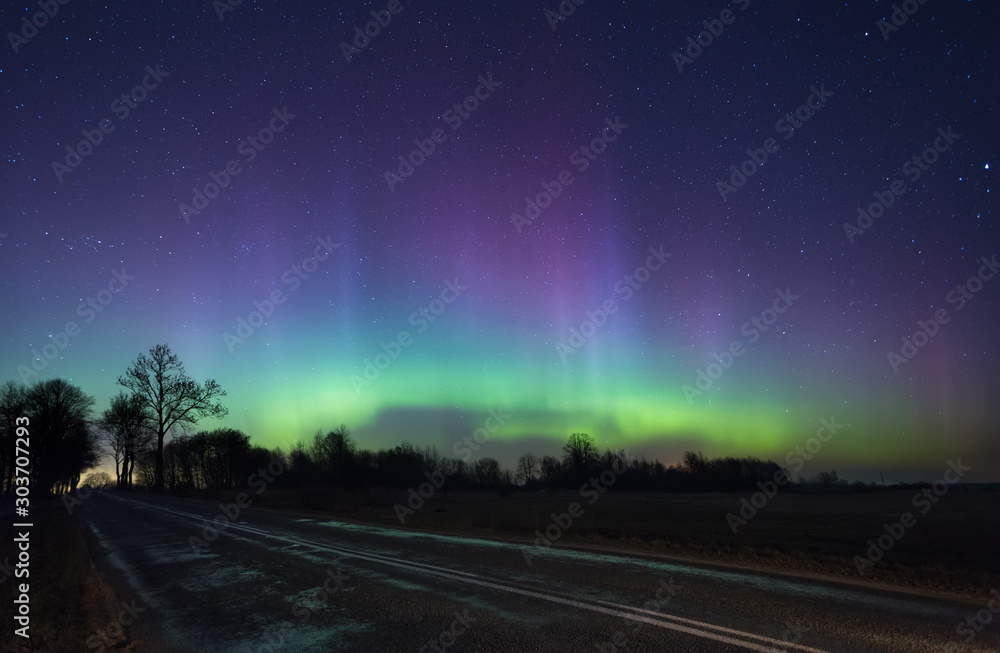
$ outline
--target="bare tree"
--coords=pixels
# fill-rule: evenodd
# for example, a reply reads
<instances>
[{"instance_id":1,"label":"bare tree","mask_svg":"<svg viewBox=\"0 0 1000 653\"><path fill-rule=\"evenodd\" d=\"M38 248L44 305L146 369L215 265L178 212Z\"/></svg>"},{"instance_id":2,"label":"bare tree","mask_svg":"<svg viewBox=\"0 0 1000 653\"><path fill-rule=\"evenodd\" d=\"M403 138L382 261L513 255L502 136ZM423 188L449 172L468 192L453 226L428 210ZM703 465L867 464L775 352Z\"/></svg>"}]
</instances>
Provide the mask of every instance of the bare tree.
<instances>
[{"instance_id":1,"label":"bare tree","mask_svg":"<svg viewBox=\"0 0 1000 653\"><path fill-rule=\"evenodd\" d=\"M353 457L357 447L349 429L343 424L323 436L320 432L316 433L312 447L312 458L333 480L343 483L353 464Z\"/></svg>"},{"instance_id":2,"label":"bare tree","mask_svg":"<svg viewBox=\"0 0 1000 653\"><path fill-rule=\"evenodd\" d=\"M109 475L106 472L100 471L98 472L93 472L87 475L83 482L83 484L95 489L106 489L112 486L112 481Z\"/></svg>"},{"instance_id":3,"label":"bare tree","mask_svg":"<svg viewBox=\"0 0 1000 653\"><path fill-rule=\"evenodd\" d=\"M125 445L123 440L111 425L110 425L103 418L95 423L96 434L99 442L104 445L105 452L109 454L115 465L115 486L121 488L123 484L122 480L124 475L122 469L125 456Z\"/></svg>"},{"instance_id":4,"label":"bare tree","mask_svg":"<svg viewBox=\"0 0 1000 653\"><path fill-rule=\"evenodd\" d=\"M476 461L474 465L474 469L478 482L482 485L498 485L502 477L502 472L499 463L496 459L489 457L485 457Z\"/></svg>"},{"instance_id":5,"label":"bare tree","mask_svg":"<svg viewBox=\"0 0 1000 653\"><path fill-rule=\"evenodd\" d=\"M105 410L99 423L103 434L103 438L115 460L117 484L119 488L132 488L132 476L138 451L151 444L153 433L153 416L149 409L138 395L129 395L122 392L111 399L109 410Z\"/></svg>"},{"instance_id":6,"label":"bare tree","mask_svg":"<svg viewBox=\"0 0 1000 653\"><path fill-rule=\"evenodd\" d=\"M137 359L117 382L140 398L144 406L151 410L156 430L154 489L161 493L164 487L163 468L163 447L165 434L176 425L194 424L200 419L207 417L223 418L229 411L216 400L227 393L211 378L202 385L188 377L180 360L167 345L157 345L147 354L140 354Z\"/></svg>"},{"instance_id":7,"label":"bare tree","mask_svg":"<svg viewBox=\"0 0 1000 653\"><path fill-rule=\"evenodd\" d=\"M683 461L683 469L688 473L692 475L700 475L705 473L707 468L707 462L704 456L701 452L696 453L688 451L684 454Z\"/></svg>"},{"instance_id":8,"label":"bare tree","mask_svg":"<svg viewBox=\"0 0 1000 653\"><path fill-rule=\"evenodd\" d=\"M527 485L536 479L540 466L540 459L533 454L529 452L518 458L516 473L516 479L519 484Z\"/></svg>"},{"instance_id":9,"label":"bare tree","mask_svg":"<svg viewBox=\"0 0 1000 653\"><path fill-rule=\"evenodd\" d=\"M840 478L835 469L829 472L823 471L818 473L812 480L812 482L821 485L830 487L834 486L847 485L847 481Z\"/></svg>"},{"instance_id":10,"label":"bare tree","mask_svg":"<svg viewBox=\"0 0 1000 653\"><path fill-rule=\"evenodd\" d=\"M571 469L577 472L589 469L596 464L598 457L598 449L594 441L593 437L585 433L573 433L569 437L563 447L564 461Z\"/></svg>"},{"instance_id":11,"label":"bare tree","mask_svg":"<svg viewBox=\"0 0 1000 653\"><path fill-rule=\"evenodd\" d=\"M540 474L542 482L547 486L551 487L559 483L564 471L562 463L556 458L549 455L545 455L540 462Z\"/></svg>"},{"instance_id":12,"label":"bare tree","mask_svg":"<svg viewBox=\"0 0 1000 653\"><path fill-rule=\"evenodd\" d=\"M149 488L153 486L155 479L156 456L154 449L151 444L146 448L137 451L136 462L138 466L139 476L142 485L147 493Z\"/></svg>"}]
</instances>

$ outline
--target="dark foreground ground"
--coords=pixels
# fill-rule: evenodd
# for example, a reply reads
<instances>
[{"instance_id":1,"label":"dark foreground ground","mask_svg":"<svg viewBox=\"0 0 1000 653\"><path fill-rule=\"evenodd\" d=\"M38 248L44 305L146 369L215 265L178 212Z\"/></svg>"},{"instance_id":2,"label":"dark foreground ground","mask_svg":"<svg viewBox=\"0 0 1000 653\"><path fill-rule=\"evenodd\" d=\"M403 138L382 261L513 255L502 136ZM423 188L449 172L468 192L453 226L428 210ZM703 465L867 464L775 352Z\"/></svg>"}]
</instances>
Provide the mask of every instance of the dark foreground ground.
<instances>
[{"instance_id":1,"label":"dark foreground ground","mask_svg":"<svg viewBox=\"0 0 1000 653\"><path fill-rule=\"evenodd\" d=\"M566 528L553 548L530 546L530 540L504 541L549 525L578 495L463 495L433 500L407 517L404 528L387 529L287 507L299 498L269 489L215 533L208 525L219 513L218 500L161 498L138 494L97 494L68 514L59 501L36 509L32 548L33 641L31 650L54 651L362 651L765 651L996 651L1000 646L1000 616L987 611L989 586L1000 587L995 558L996 495L956 493L922 517L874 570L911 581L903 594L860 583L848 556L869 537L862 522L879 523L909 505L909 493L862 496L782 497L770 504L736 536L736 545L715 540L732 536L724 517L739 497L711 495L635 496L605 495ZM340 514L399 524L392 507L405 491L311 496L310 501L336 501ZM593 551L594 545L765 565L772 572L750 572L719 565ZM490 541L414 532L416 527L503 535ZM955 629L984 610L991 620L980 632ZM822 571L829 579L795 578L774 571ZM780 541L758 546L778 525L787 529ZM14 579L4 575L4 601L13 601ZM13 555L9 542L2 543L0 557ZM966 585L955 581L950 573L970 579ZM586 543L586 547L559 548L566 543Z\"/></svg>"},{"instance_id":2,"label":"dark foreground ground","mask_svg":"<svg viewBox=\"0 0 1000 653\"><path fill-rule=\"evenodd\" d=\"M17 576L19 550L13 541L19 531L8 526L17 521L9 504L0 511L5 536L0 544L0 590L8 627L0 640L0 651L40 651L57 653L85 651L128 651L158 653L165 650L156 643L163 639L152 623L137 623L120 629L118 619L126 604L135 598L135 591L124 578L110 567L105 553L95 546L88 527L78 514L71 514L60 500L32 503L27 568L28 576ZM12 634L20 625L11 621L13 601L20 596L22 583L28 585L30 627L28 640Z\"/></svg>"},{"instance_id":3,"label":"dark foreground ground","mask_svg":"<svg viewBox=\"0 0 1000 653\"><path fill-rule=\"evenodd\" d=\"M822 574L843 580L871 582L956 596L985 596L1000 584L1000 491L966 489L959 485L931 505L924 515L912 502L917 489L841 494L778 494L733 534L726 514L739 514L741 503L750 493L700 493L694 494L604 493L592 504L575 491L518 492L504 497L495 492L438 492L411 513L395 509L397 504L410 509L408 490L381 489L348 491L320 487L292 493L273 489L254 497L255 505L295 509L314 509L348 520L402 528L536 541L538 531L559 534L555 544L571 544L670 556L804 574ZM867 559L868 541L885 534L884 525L898 522L904 512L913 512L915 521L874 566L865 565L862 577L854 556ZM553 515L563 515L575 501L584 513L567 528L553 527ZM201 495L216 501L227 499L225 494Z\"/></svg>"}]
</instances>

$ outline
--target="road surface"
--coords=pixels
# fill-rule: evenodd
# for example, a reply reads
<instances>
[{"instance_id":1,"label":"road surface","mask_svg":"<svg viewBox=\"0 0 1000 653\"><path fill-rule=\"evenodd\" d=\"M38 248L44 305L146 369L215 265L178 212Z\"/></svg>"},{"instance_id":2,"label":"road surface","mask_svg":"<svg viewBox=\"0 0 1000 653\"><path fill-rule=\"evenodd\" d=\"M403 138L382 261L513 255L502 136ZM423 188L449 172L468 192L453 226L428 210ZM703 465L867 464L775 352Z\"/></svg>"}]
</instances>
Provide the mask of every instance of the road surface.
<instances>
[{"instance_id":1,"label":"road surface","mask_svg":"<svg viewBox=\"0 0 1000 653\"><path fill-rule=\"evenodd\" d=\"M548 652L564 651L733 653L786 651L790 653L975 651L1000 651L1000 634L996 620L969 642L955 633L958 623L975 614L978 607L771 576L671 563L656 559L531 546L530 565L524 544L416 533L247 507L229 524L210 525L220 512L218 503L170 498L96 493L79 508L99 545L94 552L129 582L135 607L125 621L155 625L165 651L295 652L361 651L426 653L443 651Z\"/></svg>"}]
</instances>

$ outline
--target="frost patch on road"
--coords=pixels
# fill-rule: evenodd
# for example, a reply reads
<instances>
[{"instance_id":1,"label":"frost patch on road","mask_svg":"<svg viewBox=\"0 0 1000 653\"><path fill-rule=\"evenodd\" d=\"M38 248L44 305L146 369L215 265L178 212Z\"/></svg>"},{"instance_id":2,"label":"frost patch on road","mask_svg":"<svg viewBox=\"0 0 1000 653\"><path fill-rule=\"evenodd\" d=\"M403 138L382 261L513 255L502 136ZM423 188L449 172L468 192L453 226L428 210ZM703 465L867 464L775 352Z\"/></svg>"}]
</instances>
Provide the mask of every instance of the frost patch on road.
<instances>
[{"instance_id":1,"label":"frost patch on road","mask_svg":"<svg viewBox=\"0 0 1000 653\"><path fill-rule=\"evenodd\" d=\"M308 625L283 621L273 625L269 630L255 639L242 641L238 643L230 643L225 650L235 653L256 653L260 651L292 651L296 653L326 653L332 651L352 651L365 650L357 647L352 638L369 634L373 628L371 624L351 620L344 623L331 625Z\"/></svg>"},{"instance_id":2,"label":"frost patch on road","mask_svg":"<svg viewBox=\"0 0 1000 653\"><path fill-rule=\"evenodd\" d=\"M159 545L147 547L145 552L152 563L157 564L164 564L183 563L201 559L202 560L207 558L209 554L204 554L200 556L189 548L179 548L173 544L168 545ZM211 554L211 557L217 558L218 554Z\"/></svg>"},{"instance_id":3,"label":"frost patch on road","mask_svg":"<svg viewBox=\"0 0 1000 653\"><path fill-rule=\"evenodd\" d=\"M328 598L320 598L323 593L322 587L314 587L283 598L285 601L294 605L304 608L311 613L323 610L342 612L347 610L344 608L332 607ZM346 591L347 587L342 589Z\"/></svg>"},{"instance_id":4,"label":"frost patch on road","mask_svg":"<svg viewBox=\"0 0 1000 653\"><path fill-rule=\"evenodd\" d=\"M516 545L506 542L483 539L469 536L456 536L410 531L392 528L388 528L355 524L333 520L318 523L317 525L353 532L362 533L408 540L417 540L422 539L459 545L475 544L484 548L509 548Z\"/></svg>"},{"instance_id":5,"label":"frost patch on road","mask_svg":"<svg viewBox=\"0 0 1000 653\"><path fill-rule=\"evenodd\" d=\"M175 579L176 584L187 591L200 592L209 589L229 586L236 582L245 582L265 578L264 574L255 570L235 567L227 564L227 566L218 566L210 571L201 573L196 577L192 576Z\"/></svg>"}]
</instances>

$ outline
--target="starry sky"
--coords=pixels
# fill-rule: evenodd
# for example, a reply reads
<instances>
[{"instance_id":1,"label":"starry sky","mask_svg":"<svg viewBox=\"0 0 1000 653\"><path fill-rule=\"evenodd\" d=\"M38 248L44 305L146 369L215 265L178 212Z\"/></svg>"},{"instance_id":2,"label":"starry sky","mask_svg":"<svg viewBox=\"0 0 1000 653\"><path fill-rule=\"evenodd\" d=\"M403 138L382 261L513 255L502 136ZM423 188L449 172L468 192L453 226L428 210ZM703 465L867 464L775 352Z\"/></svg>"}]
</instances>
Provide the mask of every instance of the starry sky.
<instances>
[{"instance_id":1,"label":"starry sky","mask_svg":"<svg viewBox=\"0 0 1000 653\"><path fill-rule=\"evenodd\" d=\"M675 8L643 1L546 2L458 3L432 0L361 3L93 3L75 0L30 25L39 3L11 3L0 10L5 39L0 75L5 141L0 222L1 378L27 381L63 377L79 385L105 408L128 364L157 343L168 343L195 379L215 378L227 391L228 418L200 425L240 427L265 446L284 446L344 422L367 449L409 441L448 453L494 411L504 422L479 452L511 466L519 453L555 454L569 432L589 431L600 445L675 462L684 451L781 459L830 419L843 426L802 471L808 475L833 468L861 480L935 480L953 458L973 464L969 480L1000 481L999 283L988 265L1000 251L992 183L997 167L997 4L985 0L915 3L916 12L894 16L891 2L694 1Z\"/></svg>"}]
</instances>

